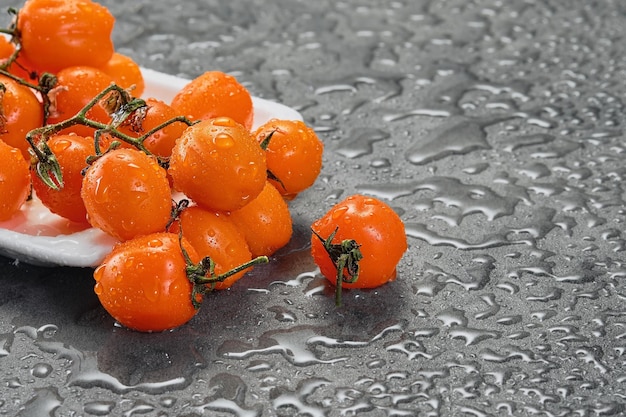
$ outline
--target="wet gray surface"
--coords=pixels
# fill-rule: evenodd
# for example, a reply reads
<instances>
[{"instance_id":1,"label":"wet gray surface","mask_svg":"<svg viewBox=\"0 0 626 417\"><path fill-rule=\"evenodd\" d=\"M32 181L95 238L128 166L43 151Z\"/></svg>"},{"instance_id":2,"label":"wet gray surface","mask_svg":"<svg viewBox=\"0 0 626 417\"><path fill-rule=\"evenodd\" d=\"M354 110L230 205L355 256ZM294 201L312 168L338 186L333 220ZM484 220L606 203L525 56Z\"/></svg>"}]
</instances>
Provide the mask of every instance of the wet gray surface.
<instances>
[{"instance_id":1,"label":"wet gray surface","mask_svg":"<svg viewBox=\"0 0 626 417\"><path fill-rule=\"evenodd\" d=\"M97 303L90 269L39 268L0 258L0 415L39 416L353 416L617 416L626 414L625 206L624 121L626 5L619 1L418 1L249 1L110 1L104 2L118 18L115 31L116 46L146 67L189 78L213 68L235 74L255 95L276 100L300 110L326 143L325 166L315 186L290 203L295 222L294 239L275 260L225 293L213 294L193 322L173 332L147 335L120 329ZM399 280L375 291L344 291L344 307L335 309L330 289L316 271L308 252L308 224L340 199L358 191L388 200L406 222L410 248L399 267Z\"/></svg>"}]
</instances>

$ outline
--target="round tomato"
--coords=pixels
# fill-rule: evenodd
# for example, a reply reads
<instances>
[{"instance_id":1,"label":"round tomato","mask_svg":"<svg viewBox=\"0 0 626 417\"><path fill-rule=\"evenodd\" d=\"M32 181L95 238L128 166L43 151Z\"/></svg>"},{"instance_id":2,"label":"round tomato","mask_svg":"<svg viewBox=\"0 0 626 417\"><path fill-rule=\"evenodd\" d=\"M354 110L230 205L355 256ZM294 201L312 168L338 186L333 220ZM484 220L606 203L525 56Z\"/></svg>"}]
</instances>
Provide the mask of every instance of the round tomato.
<instances>
[{"instance_id":1,"label":"round tomato","mask_svg":"<svg viewBox=\"0 0 626 417\"><path fill-rule=\"evenodd\" d=\"M31 181L30 180L29 165L24 158L19 150L11 146L0 140L0 159L2 162L0 165L0 196L0 221L7 220L18 212L27 199L30 192Z\"/></svg>"},{"instance_id":2,"label":"round tomato","mask_svg":"<svg viewBox=\"0 0 626 417\"><path fill-rule=\"evenodd\" d=\"M29 145L25 138L28 132L43 125L43 108L41 103L30 89L25 86L6 76L0 75L0 85L4 87L0 92L0 139L7 143L7 144L20 150L26 160L30 160Z\"/></svg>"},{"instance_id":3,"label":"round tomato","mask_svg":"<svg viewBox=\"0 0 626 417\"><path fill-rule=\"evenodd\" d=\"M205 210L197 206L192 206L185 209L180 213L179 221L173 223L170 232L178 233L182 229L183 235L202 258L209 257L214 263L214 272L216 276L227 272L241 265L251 261L252 256L243 234L226 214ZM242 270L220 282L210 284L212 288L219 290L229 288L249 270Z\"/></svg>"},{"instance_id":4,"label":"round tomato","mask_svg":"<svg viewBox=\"0 0 626 417\"><path fill-rule=\"evenodd\" d=\"M80 111L96 96L110 85L114 80L100 69L86 66L73 66L62 69L57 75L57 84L49 94L52 104L52 108L47 123L54 124L68 119L74 116ZM110 116L102 105L97 104L85 113L88 118L104 124L110 122ZM78 123L61 131L61 133L75 133L82 136L94 136L95 129Z\"/></svg>"},{"instance_id":5,"label":"round tomato","mask_svg":"<svg viewBox=\"0 0 626 417\"><path fill-rule=\"evenodd\" d=\"M136 97L141 97L145 88L145 84L142 72L140 66L131 58L118 52L114 52L111 58L104 66L100 67L101 70L110 76L117 85L125 89L132 89L131 94Z\"/></svg>"},{"instance_id":6,"label":"round tomato","mask_svg":"<svg viewBox=\"0 0 626 417\"><path fill-rule=\"evenodd\" d=\"M198 122L187 128L176 142L171 155L169 171L173 181L174 188L183 193L199 205L205 208L218 211L229 211L239 209L252 200L262 191L267 179L265 154L248 130L231 118L221 117Z\"/></svg>"},{"instance_id":7,"label":"round tomato","mask_svg":"<svg viewBox=\"0 0 626 417\"><path fill-rule=\"evenodd\" d=\"M269 179L282 195L289 199L311 186L317 178L321 170L324 145L313 130L300 120L294 120L272 119L258 128L254 134L257 140L266 149L267 168L272 175Z\"/></svg>"},{"instance_id":8,"label":"round tomato","mask_svg":"<svg viewBox=\"0 0 626 417\"><path fill-rule=\"evenodd\" d=\"M24 58L33 64L37 70L55 73L66 67L80 65L99 67L105 64L111 57L114 51L114 45L111 37L115 19L106 7L90 0L27 0L18 12L17 25Z\"/></svg>"},{"instance_id":9,"label":"round tomato","mask_svg":"<svg viewBox=\"0 0 626 417\"><path fill-rule=\"evenodd\" d=\"M218 71L209 71L195 78L179 91L172 101L171 106L180 114L186 116L192 120L204 120L222 116L232 118L249 130L253 127L253 103L249 91L232 76Z\"/></svg>"},{"instance_id":10,"label":"round tomato","mask_svg":"<svg viewBox=\"0 0 626 417\"><path fill-rule=\"evenodd\" d=\"M333 207L321 218L312 224L311 250L314 261L320 268L321 273L338 288L337 304L341 303L339 288L372 288L380 286L395 279L397 265L407 249L407 240L403 222L395 211L385 203L375 198L356 194L347 198Z\"/></svg>"},{"instance_id":11,"label":"round tomato","mask_svg":"<svg viewBox=\"0 0 626 417\"><path fill-rule=\"evenodd\" d=\"M146 332L154 332L175 328L189 321L197 312L196 304L200 302L203 294L194 292L194 287L187 275L186 270L188 263L181 249L181 243L189 258L189 262L195 263L199 261L199 257L193 248L184 238L180 240L177 234L163 232L141 236L116 245L94 272L95 285L94 289L103 307L121 324L131 329Z\"/></svg>"},{"instance_id":12,"label":"round tomato","mask_svg":"<svg viewBox=\"0 0 626 417\"><path fill-rule=\"evenodd\" d=\"M63 181L62 187L57 183L58 189L54 189L45 184L37 174L36 170L31 170L33 188L36 194L45 206L52 212L72 221L83 223L87 223L86 210L81 195L81 190L83 178L83 171L87 166L87 158L94 154L93 138L74 135L54 135L46 143L55 156L59 164Z\"/></svg>"},{"instance_id":13,"label":"round tomato","mask_svg":"<svg viewBox=\"0 0 626 417\"><path fill-rule=\"evenodd\" d=\"M288 243L292 235L292 220L288 205L274 186L268 181L259 195L240 209L230 212L230 218L241 230L247 242L253 257L262 256L270 256Z\"/></svg>"},{"instance_id":14,"label":"round tomato","mask_svg":"<svg viewBox=\"0 0 626 417\"><path fill-rule=\"evenodd\" d=\"M139 235L164 231L171 216L171 191L165 171L153 158L138 150L129 148L120 148L108 152L94 162L87 170L83 179L81 194L87 213L89 222L94 226L121 240L127 240Z\"/></svg>"},{"instance_id":15,"label":"round tomato","mask_svg":"<svg viewBox=\"0 0 626 417\"><path fill-rule=\"evenodd\" d=\"M146 105L144 116L138 123L131 122L130 124L124 123L120 126L119 130L126 135L137 138L168 121L173 119L179 116L170 105L160 100L153 98L145 99ZM147 137L143 142L146 149L155 155L162 157L167 157L171 156L172 150L176 141L188 126L186 123L177 121L169 124Z\"/></svg>"}]
</instances>

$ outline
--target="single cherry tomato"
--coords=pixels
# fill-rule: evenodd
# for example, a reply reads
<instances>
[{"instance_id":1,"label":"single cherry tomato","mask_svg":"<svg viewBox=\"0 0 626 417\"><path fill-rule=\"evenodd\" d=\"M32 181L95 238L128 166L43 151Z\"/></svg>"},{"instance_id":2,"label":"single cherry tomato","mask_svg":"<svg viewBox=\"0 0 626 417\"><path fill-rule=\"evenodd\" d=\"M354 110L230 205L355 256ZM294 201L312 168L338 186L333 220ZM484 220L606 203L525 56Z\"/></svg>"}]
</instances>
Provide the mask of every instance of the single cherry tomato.
<instances>
[{"instance_id":1,"label":"single cherry tomato","mask_svg":"<svg viewBox=\"0 0 626 417\"><path fill-rule=\"evenodd\" d=\"M375 198L356 194L347 198L333 207L321 218L312 224L311 250L314 261L320 268L322 274L332 283L336 285L341 281L341 288L372 288L380 286L396 278L396 267L407 248L407 240L403 222L395 211L385 203ZM338 273L338 265L342 266L340 276ZM339 293L337 304L341 303Z\"/></svg>"},{"instance_id":2,"label":"single cherry tomato","mask_svg":"<svg viewBox=\"0 0 626 417\"><path fill-rule=\"evenodd\" d=\"M183 235L202 258L209 257L214 262L216 275L220 275L252 260L252 256L243 234L227 215L220 213L203 209L197 206L186 207L180 214L179 221L173 222L169 231L177 233L182 229ZM212 283L213 288L219 290L228 288L245 275L248 270L242 270L220 282Z\"/></svg>"},{"instance_id":3,"label":"single cherry tomato","mask_svg":"<svg viewBox=\"0 0 626 417\"><path fill-rule=\"evenodd\" d=\"M21 54L39 70L56 73L65 67L83 65L97 67L103 66L111 57L114 51L114 45L111 37L115 19L106 7L90 0L27 0L18 12L17 23L22 49Z\"/></svg>"},{"instance_id":4,"label":"single cherry tomato","mask_svg":"<svg viewBox=\"0 0 626 417\"><path fill-rule=\"evenodd\" d=\"M60 122L75 116L81 110L97 95L109 86L114 81L111 77L98 68L83 66L75 66L65 68L57 73L57 84L49 94L53 105L47 123L52 124ZM86 114L88 118L104 124L109 123L110 117L105 108L99 104L95 104ZM96 129L78 124L65 129L59 133L75 133L81 136L93 136Z\"/></svg>"},{"instance_id":5,"label":"single cherry tomato","mask_svg":"<svg viewBox=\"0 0 626 417\"><path fill-rule=\"evenodd\" d=\"M72 135L54 135L46 143L55 156L60 166L63 181L63 185L57 183L58 189L54 189L45 184L37 174L35 169L31 170L33 188L36 194L45 206L52 212L65 218L76 222L87 223L87 213L81 195L81 190L83 179L82 171L87 167L87 158L95 154L93 138Z\"/></svg>"},{"instance_id":6,"label":"single cherry tomato","mask_svg":"<svg viewBox=\"0 0 626 417\"><path fill-rule=\"evenodd\" d=\"M7 144L20 150L26 160L30 160L29 145L25 138L28 132L43 125L43 106L31 90L27 87L6 76L0 75L0 92L0 139L7 143Z\"/></svg>"},{"instance_id":7,"label":"single cherry tomato","mask_svg":"<svg viewBox=\"0 0 626 417\"><path fill-rule=\"evenodd\" d=\"M253 257L262 256L270 256L288 243L292 235L292 220L288 205L274 186L268 181L259 195L240 209L230 212L230 218L241 230L249 247Z\"/></svg>"},{"instance_id":8,"label":"single cherry tomato","mask_svg":"<svg viewBox=\"0 0 626 417\"><path fill-rule=\"evenodd\" d=\"M145 88L144 78L140 67L131 57L122 54L118 52L114 52L112 56L107 63L99 68L104 72L110 76L117 85L127 90L132 89L131 94L135 97L141 97Z\"/></svg>"},{"instance_id":9,"label":"single cherry tomato","mask_svg":"<svg viewBox=\"0 0 626 417\"><path fill-rule=\"evenodd\" d=\"M29 165L19 150L11 146L0 140L0 171L0 202L0 221L7 220L17 213L25 202L30 192L30 180Z\"/></svg>"},{"instance_id":10,"label":"single cherry tomato","mask_svg":"<svg viewBox=\"0 0 626 417\"><path fill-rule=\"evenodd\" d=\"M294 198L297 194L311 186L317 178L321 170L324 145L313 130L300 120L292 120L272 119L258 128L254 133L257 140L266 150L267 167L271 174L270 180L280 193L288 199Z\"/></svg>"},{"instance_id":11,"label":"single cherry tomato","mask_svg":"<svg viewBox=\"0 0 626 417\"><path fill-rule=\"evenodd\" d=\"M199 257L193 248L184 238L180 240L177 234L169 233L156 233L142 236L117 244L94 271L95 291L102 305L113 318L128 328L144 332L155 332L171 329L182 325L195 316L197 310L192 301L192 296L197 304L201 301L202 294L194 295L193 286L186 273L187 261L181 249L181 243L192 263L199 263Z\"/></svg>"},{"instance_id":12,"label":"single cherry tomato","mask_svg":"<svg viewBox=\"0 0 626 417\"><path fill-rule=\"evenodd\" d=\"M253 127L253 103L249 91L232 76L218 71L209 71L195 78L179 91L173 99L171 105L178 113L192 120L204 120L223 116L232 118L249 130Z\"/></svg>"},{"instance_id":13,"label":"single cherry tomato","mask_svg":"<svg viewBox=\"0 0 626 417\"><path fill-rule=\"evenodd\" d=\"M219 211L229 211L239 209L252 200L262 191L267 178L265 156L263 151L247 129L232 119L224 117L199 122L187 128L176 142L171 155L169 170L175 189L183 193L199 205L207 209Z\"/></svg>"},{"instance_id":14,"label":"single cherry tomato","mask_svg":"<svg viewBox=\"0 0 626 417\"><path fill-rule=\"evenodd\" d=\"M120 148L106 153L95 161L87 170L84 177L81 192L89 220L92 225L121 240L127 240L136 236L165 230L171 214L171 191L165 170L151 157L136 149Z\"/></svg>"},{"instance_id":15,"label":"single cherry tomato","mask_svg":"<svg viewBox=\"0 0 626 417\"><path fill-rule=\"evenodd\" d=\"M172 119L179 116L170 105L160 100L153 98L147 98L146 104L145 116L137 121L133 118L131 123L120 126L119 130L126 135L136 138ZM143 145L152 153L161 157L167 157L171 156L172 150L176 141L188 126L186 123L176 121L157 131L144 140Z\"/></svg>"}]
</instances>

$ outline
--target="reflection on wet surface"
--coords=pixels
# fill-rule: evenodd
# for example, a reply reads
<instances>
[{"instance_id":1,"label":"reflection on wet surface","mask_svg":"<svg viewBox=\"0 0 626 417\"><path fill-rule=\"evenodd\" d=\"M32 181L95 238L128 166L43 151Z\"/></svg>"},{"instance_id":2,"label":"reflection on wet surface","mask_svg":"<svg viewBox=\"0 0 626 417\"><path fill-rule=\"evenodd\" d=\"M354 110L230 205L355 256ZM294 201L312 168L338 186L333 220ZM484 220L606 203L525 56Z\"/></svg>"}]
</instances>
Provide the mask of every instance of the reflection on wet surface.
<instances>
[{"instance_id":1,"label":"reflection on wet surface","mask_svg":"<svg viewBox=\"0 0 626 417\"><path fill-rule=\"evenodd\" d=\"M625 235L624 96L624 5L618 1L399 1L263 2L222 2L104 1L117 17L116 46L150 68L189 78L211 68L234 73L256 95L298 108L326 143L325 169L314 187L290 203L296 229L293 240L268 267L261 268L226 293L212 294L199 315L185 327L166 334L142 335L117 327L96 302L89 270L43 269L3 260L0 284L0 415L299 416L489 416L493 415L616 416L626 413ZM344 307L335 309L331 291L308 255L308 224L340 199L357 191L387 200L406 222L410 248L400 266L398 281L376 290L344 292Z\"/></svg>"}]
</instances>

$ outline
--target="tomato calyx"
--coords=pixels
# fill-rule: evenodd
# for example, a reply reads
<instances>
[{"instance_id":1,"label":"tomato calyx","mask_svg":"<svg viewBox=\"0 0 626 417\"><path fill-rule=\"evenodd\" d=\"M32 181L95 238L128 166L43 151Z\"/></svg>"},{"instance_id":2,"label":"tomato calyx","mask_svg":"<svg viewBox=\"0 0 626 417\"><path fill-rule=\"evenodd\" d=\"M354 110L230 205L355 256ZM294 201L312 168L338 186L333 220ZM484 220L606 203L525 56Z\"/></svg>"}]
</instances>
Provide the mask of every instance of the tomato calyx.
<instances>
[{"instance_id":1,"label":"tomato calyx","mask_svg":"<svg viewBox=\"0 0 626 417\"><path fill-rule=\"evenodd\" d=\"M360 267L359 263L363 256L360 250L360 246L356 240L352 239L345 239L337 244L331 243L339 229L338 226L326 239L321 236L313 229L312 232L322 243L324 248L328 254L337 271L335 291L335 304L339 307L342 303L342 283L353 283L357 281L359 274Z\"/></svg>"},{"instance_id":2,"label":"tomato calyx","mask_svg":"<svg viewBox=\"0 0 626 417\"><path fill-rule=\"evenodd\" d=\"M215 284L224 281L231 276L256 265L269 263L269 258L266 256L259 256L249 261L239 265L223 273L219 274L215 272L216 263L211 257L207 256L201 259L199 263L194 263L182 243L183 235L182 224L180 221L180 213L189 206L189 200L183 199L173 206L171 219L166 228L168 230L174 221L178 222L179 231L178 232L180 247L186 263L186 275L189 281L192 285L191 302L195 309L200 308L203 296L214 289Z\"/></svg>"},{"instance_id":3,"label":"tomato calyx","mask_svg":"<svg viewBox=\"0 0 626 417\"><path fill-rule=\"evenodd\" d=\"M272 137L277 130L278 129L276 129L272 131L260 142L260 146L262 150L266 151L270 143ZM268 179L271 180L275 181L284 189L282 190L286 190L286 188L284 184L280 179L279 177L274 174L271 170L268 169L266 170Z\"/></svg>"}]
</instances>

